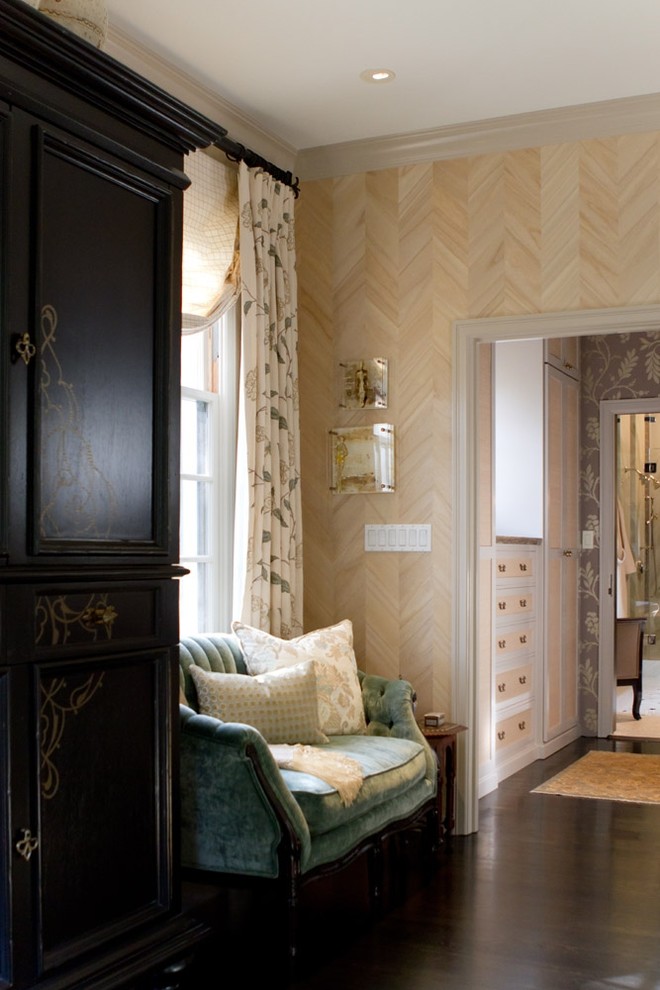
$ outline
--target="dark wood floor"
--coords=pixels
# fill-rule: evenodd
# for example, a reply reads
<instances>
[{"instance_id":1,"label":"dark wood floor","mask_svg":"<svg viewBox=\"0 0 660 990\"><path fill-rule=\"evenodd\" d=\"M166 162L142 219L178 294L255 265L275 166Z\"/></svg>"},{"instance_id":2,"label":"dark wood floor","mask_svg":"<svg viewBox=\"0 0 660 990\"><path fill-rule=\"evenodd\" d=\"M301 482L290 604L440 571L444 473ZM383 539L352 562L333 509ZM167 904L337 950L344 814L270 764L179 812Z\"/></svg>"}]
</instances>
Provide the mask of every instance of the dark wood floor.
<instances>
[{"instance_id":1,"label":"dark wood floor","mask_svg":"<svg viewBox=\"0 0 660 990\"><path fill-rule=\"evenodd\" d=\"M473 836L455 838L431 874L420 874L414 842L405 850L407 894L399 901L394 887L386 889L387 910L382 920L369 919L364 864L357 864L342 877L312 885L304 892L300 976L290 985L298 990L578 990L658 990L660 986L660 807L530 794L533 788L592 748L660 753L660 745L583 739L502 782L498 789L480 801L480 828ZM282 910L271 900L235 893L212 898L215 933L197 979L199 989L223 985L231 972L239 972L242 986L285 986L287 982L271 946Z\"/></svg>"}]
</instances>

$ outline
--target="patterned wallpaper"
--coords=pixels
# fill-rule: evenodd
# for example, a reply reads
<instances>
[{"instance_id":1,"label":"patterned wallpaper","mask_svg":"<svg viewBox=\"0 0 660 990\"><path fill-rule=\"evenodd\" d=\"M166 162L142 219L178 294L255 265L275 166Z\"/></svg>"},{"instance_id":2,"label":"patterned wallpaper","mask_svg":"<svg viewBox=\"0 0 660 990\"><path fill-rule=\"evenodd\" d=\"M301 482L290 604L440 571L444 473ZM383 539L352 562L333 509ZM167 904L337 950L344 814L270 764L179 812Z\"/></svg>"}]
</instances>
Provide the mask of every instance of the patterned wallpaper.
<instances>
[{"instance_id":1,"label":"patterned wallpaper","mask_svg":"<svg viewBox=\"0 0 660 990\"><path fill-rule=\"evenodd\" d=\"M660 304L660 131L410 165L303 183L296 210L299 317L300 404L303 499L305 629L311 630L349 617L353 622L356 654L368 672L411 680L417 690L419 710L465 711L465 704L454 683L455 668L465 660L455 654L455 497L452 468L455 455L453 321ZM336 362L372 356L389 358L390 391L387 420L396 426L396 492L339 496L329 491L327 436L335 426L361 425L376 413L337 410L335 388ZM654 344L614 343L612 336L588 346L592 394L586 393L588 418L594 419L599 393L660 392L645 368ZM595 725L597 665L597 552L585 552L581 712L588 725ZM431 553L364 554L364 525L402 522L432 525ZM596 444L582 483L591 494L584 515L598 519L598 442L585 431L585 452Z\"/></svg>"},{"instance_id":2,"label":"patterned wallpaper","mask_svg":"<svg viewBox=\"0 0 660 990\"><path fill-rule=\"evenodd\" d=\"M600 526L600 401L660 396L660 332L587 337L582 340L581 360L582 374L581 407L581 470L580 475L581 529L595 531L594 550L582 550L580 577L580 619L581 625L579 671L581 721L585 732L596 735L598 710L599 612L600 577L599 572Z\"/></svg>"}]
</instances>

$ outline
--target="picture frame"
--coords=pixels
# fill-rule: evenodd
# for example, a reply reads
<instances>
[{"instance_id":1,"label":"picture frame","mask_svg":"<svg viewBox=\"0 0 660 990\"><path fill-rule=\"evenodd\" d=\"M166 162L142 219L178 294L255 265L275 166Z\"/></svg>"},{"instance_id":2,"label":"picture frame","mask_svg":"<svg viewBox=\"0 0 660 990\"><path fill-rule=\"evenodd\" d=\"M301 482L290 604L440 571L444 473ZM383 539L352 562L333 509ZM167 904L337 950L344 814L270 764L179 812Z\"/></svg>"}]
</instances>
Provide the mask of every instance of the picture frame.
<instances>
[{"instance_id":1,"label":"picture frame","mask_svg":"<svg viewBox=\"0 0 660 990\"><path fill-rule=\"evenodd\" d=\"M351 409L383 409L388 407L388 359L380 357L340 361L337 368L337 400L340 408Z\"/></svg>"},{"instance_id":2,"label":"picture frame","mask_svg":"<svg viewBox=\"0 0 660 990\"><path fill-rule=\"evenodd\" d=\"M330 490L335 494L366 493L390 493L395 491L395 429L391 423L376 423L362 426L334 428L330 432L329 454L330 458Z\"/></svg>"}]
</instances>

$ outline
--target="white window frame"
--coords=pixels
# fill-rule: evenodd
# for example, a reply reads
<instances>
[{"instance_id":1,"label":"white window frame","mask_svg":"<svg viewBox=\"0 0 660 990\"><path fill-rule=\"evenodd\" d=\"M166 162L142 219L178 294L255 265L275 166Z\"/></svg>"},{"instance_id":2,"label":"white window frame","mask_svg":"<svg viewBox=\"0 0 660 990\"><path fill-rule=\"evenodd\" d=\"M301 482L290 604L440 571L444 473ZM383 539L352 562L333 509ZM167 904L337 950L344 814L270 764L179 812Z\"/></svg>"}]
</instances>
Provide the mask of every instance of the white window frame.
<instances>
[{"instance_id":1,"label":"white window frame","mask_svg":"<svg viewBox=\"0 0 660 990\"><path fill-rule=\"evenodd\" d=\"M181 397L209 403L209 474L180 473L180 481L207 481L210 486L209 531L208 554L181 556L180 563L185 567L187 563L204 563L209 565L210 570L205 628L182 628L181 635L229 631L233 614L234 528L236 477L236 454L238 419L238 372L240 356L239 335L239 305L235 304L214 327L212 335L212 349L216 351L218 372L217 392L181 386ZM213 361L213 354L209 362L209 374Z\"/></svg>"}]
</instances>

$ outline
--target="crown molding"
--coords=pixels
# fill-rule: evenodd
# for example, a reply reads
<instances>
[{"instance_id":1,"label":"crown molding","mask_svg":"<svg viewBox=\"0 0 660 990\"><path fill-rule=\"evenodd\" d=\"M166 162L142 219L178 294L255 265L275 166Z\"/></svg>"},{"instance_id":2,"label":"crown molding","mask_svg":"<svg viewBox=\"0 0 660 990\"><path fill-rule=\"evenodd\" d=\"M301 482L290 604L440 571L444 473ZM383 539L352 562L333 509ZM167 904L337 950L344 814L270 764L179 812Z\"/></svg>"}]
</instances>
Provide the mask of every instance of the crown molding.
<instances>
[{"instance_id":1,"label":"crown molding","mask_svg":"<svg viewBox=\"0 0 660 990\"><path fill-rule=\"evenodd\" d=\"M103 50L107 54L147 79L154 84L225 128L230 138L286 171L295 172L296 158L296 149L262 128L259 124L219 95L115 25L110 24Z\"/></svg>"},{"instance_id":2,"label":"crown molding","mask_svg":"<svg viewBox=\"0 0 660 990\"><path fill-rule=\"evenodd\" d=\"M522 148L649 131L660 131L660 93L506 116L396 135L359 140L298 150L262 127L253 119L216 93L121 29L111 23L104 48L105 52L226 129L231 138L304 181L315 180L434 161L515 150Z\"/></svg>"},{"instance_id":3,"label":"crown molding","mask_svg":"<svg viewBox=\"0 0 660 990\"><path fill-rule=\"evenodd\" d=\"M305 149L298 153L295 170L302 180L314 180L433 161L508 151L523 148L625 134L660 130L660 93L626 98L496 118L434 129Z\"/></svg>"}]
</instances>

